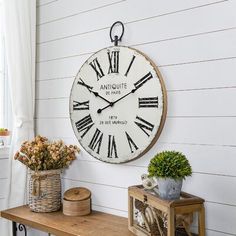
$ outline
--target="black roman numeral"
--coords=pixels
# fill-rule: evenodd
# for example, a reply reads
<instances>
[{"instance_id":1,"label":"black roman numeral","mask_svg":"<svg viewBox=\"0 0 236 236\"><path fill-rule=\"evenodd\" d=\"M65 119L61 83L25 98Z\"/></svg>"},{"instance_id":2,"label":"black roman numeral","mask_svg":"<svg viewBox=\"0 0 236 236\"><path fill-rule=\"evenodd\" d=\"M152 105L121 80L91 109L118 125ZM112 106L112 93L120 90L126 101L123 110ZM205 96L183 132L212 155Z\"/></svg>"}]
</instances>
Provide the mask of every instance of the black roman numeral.
<instances>
[{"instance_id":1,"label":"black roman numeral","mask_svg":"<svg viewBox=\"0 0 236 236\"><path fill-rule=\"evenodd\" d=\"M158 108L158 97L147 97L145 98L139 98L139 108Z\"/></svg>"},{"instance_id":2,"label":"black roman numeral","mask_svg":"<svg viewBox=\"0 0 236 236\"><path fill-rule=\"evenodd\" d=\"M80 77L77 83L78 84L79 84L85 87L90 91L94 88L90 86L85 83L84 82Z\"/></svg>"},{"instance_id":3,"label":"black roman numeral","mask_svg":"<svg viewBox=\"0 0 236 236\"><path fill-rule=\"evenodd\" d=\"M97 128L93 136L93 137L90 142L88 146L88 147L94 151L96 148L96 153L99 154L102 141L103 137L103 133L98 129Z\"/></svg>"},{"instance_id":4,"label":"black roman numeral","mask_svg":"<svg viewBox=\"0 0 236 236\"><path fill-rule=\"evenodd\" d=\"M83 132L81 136L82 139L85 135L94 124L90 115L88 115L86 116L80 120L75 123L76 127L78 132Z\"/></svg>"},{"instance_id":5,"label":"black roman numeral","mask_svg":"<svg viewBox=\"0 0 236 236\"><path fill-rule=\"evenodd\" d=\"M74 101L73 102L73 110L89 110L89 101L82 102Z\"/></svg>"},{"instance_id":6,"label":"black roman numeral","mask_svg":"<svg viewBox=\"0 0 236 236\"><path fill-rule=\"evenodd\" d=\"M108 74L113 73L119 73L119 51L114 51L110 52L111 51L107 52L109 61L109 67Z\"/></svg>"},{"instance_id":7,"label":"black roman numeral","mask_svg":"<svg viewBox=\"0 0 236 236\"><path fill-rule=\"evenodd\" d=\"M104 74L98 61L96 57L92 62L89 63L89 65L93 68L96 73L97 77L97 81L98 80L102 77L105 75Z\"/></svg>"},{"instance_id":8,"label":"black roman numeral","mask_svg":"<svg viewBox=\"0 0 236 236\"><path fill-rule=\"evenodd\" d=\"M125 132L127 139L130 149L131 153L133 153L134 152L133 147L134 147L136 151L138 148L138 147L131 138L127 132Z\"/></svg>"},{"instance_id":9,"label":"black roman numeral","mask_svg":"<svg viewBox=\"0 0 236 236\"><path fill-rule=\"evenodd\" d=\"M149 134L151 130L151 133L154 127L154 125L145 120L138 116L136 116L136 119L139 121L135 121L135 123L140 129L141 127L141 129L148 137L151 135Z\"/></svg>"},{"instance_id":10,"label":"black roman numeral","mask_svg":"<svg viewBox=\"0 0 236 236\"><path fill-rule=\"evenodd\" d=\"M127 76L133 63L136 56L133 56L131 61L125 74L125 76Z\"/></svg>"},{"instance_id":11,"label":"black roman numeral","mask_svg":"<svg viewBox=\"0 0 236 236\"><path fill-rule=\"evenodd\" d=\"M117 154L117 150L115 141L115 137L111 135L109 135L108 140L108 156L106 157L111 158L113 157L118 158Z\"/></svg>"},{"instance_id":12,"label":"black roman numeral","mask_svg":"<svg viewBox=\"0 0 236 236\"><path fill-rule=\"evenodd\" d=\"M137 89L141 87L145 83L152 78L154 77L152 76L151 72L150 72L148 73L135 83L134 84L135 88Z\"/></svg>"}]
</instances>

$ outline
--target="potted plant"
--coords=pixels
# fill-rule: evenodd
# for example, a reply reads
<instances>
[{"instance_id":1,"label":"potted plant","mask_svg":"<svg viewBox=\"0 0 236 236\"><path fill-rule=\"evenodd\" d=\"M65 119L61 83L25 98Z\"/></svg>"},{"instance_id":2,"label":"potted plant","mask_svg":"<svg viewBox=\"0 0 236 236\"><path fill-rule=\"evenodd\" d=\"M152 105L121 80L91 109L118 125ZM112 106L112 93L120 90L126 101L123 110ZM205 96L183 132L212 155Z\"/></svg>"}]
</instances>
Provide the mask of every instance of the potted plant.
<instances>
[{"instance_id":1,"label":"potted plant","mask_svg":"<svg viewBox=\"0 0 236 236\"><path fill-rule=\"evenodd\" d=\"M10 135L10 131L8 129L4 128L0 128L0 145L5 146L8 144L8 140Z\"/></svg>"},{"instance_id":2,"label":"potted plant","mask_svg":"<svg viewBox=\"0 0 236 236\"><path fill-rule=\"evenodd\" d=\"M29 201L29 206L32 211L39 212L48 212L57 211L61 206L61 182L60 175L63 169L67 167L76 159L76 155L79 151L79 147L71 145L67 146L62 140L56 141L50 141L45 137L37 136L31 141L26 141L22 144L20 149L15 155L15 159L21 162L29 168L29 195L28 193Z\"/></svg>"},{"instance_id":3,"label":"potted plant","mask_svg":"<svg viewBox=\"0 0 236 236\"><path fill-rule=\"evenodd\" d=\"M191 176L192 172L192 168L184 154L180 152L176 151L164 151L159 153L152 158L149 164L148 168L149 176L156 178L158 185L158 189L154 188L162 199L170 200L179 199L183 180L186 176Z\"/></svg>"}]
</instances>

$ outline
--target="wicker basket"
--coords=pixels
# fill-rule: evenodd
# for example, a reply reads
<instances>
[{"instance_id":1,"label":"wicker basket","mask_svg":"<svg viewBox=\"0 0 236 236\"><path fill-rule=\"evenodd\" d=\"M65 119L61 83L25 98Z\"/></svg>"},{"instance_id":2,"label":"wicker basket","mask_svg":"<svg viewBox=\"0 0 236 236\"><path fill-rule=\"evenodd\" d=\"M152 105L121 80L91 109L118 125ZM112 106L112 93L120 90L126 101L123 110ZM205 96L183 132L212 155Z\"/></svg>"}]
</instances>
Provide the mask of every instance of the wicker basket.
<instances>
[{"instance_id":1,"label":"wicker basket","mask_svg":"<svg viewBox=\"0 0 236 236\"><path fill-rule=\"evenodd\" d=\"M61 171L59 168L58 170L54 170L40 171L35 172L31 170L29 172L29 193L28 200L30 209L35 212L51 212L59 210L61 206L61 179L60 177Z\"/></svg>"}]
</instances>

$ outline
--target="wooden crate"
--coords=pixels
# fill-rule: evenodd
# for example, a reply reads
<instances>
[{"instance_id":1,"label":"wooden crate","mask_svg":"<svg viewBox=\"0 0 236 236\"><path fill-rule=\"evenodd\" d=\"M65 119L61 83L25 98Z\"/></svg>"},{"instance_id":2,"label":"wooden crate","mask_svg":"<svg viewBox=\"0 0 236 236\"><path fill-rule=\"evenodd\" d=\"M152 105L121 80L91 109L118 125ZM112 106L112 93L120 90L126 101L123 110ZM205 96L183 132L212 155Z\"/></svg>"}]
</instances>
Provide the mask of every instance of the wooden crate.
<instances>
[{"instance_id":1,"label":"wooden crate","mask_svg":"<svg viewBox=\"0 0 236 236\"><path fill-rule=\"evenodd\" d=\"M192 222L193 213L198 212L198 226L199 236L205 236L205 222L204 199L198 197L181 191L181 195L180 199L170 201L161 199L152 191L148 191L144 189L142 185L138 185L129 187L128 191L129 197L129 230L133 232L135 235L142 236L165 236L186 235L190 236L194 235L190 232L189 228Z\"/></svg>"}]
</instances>

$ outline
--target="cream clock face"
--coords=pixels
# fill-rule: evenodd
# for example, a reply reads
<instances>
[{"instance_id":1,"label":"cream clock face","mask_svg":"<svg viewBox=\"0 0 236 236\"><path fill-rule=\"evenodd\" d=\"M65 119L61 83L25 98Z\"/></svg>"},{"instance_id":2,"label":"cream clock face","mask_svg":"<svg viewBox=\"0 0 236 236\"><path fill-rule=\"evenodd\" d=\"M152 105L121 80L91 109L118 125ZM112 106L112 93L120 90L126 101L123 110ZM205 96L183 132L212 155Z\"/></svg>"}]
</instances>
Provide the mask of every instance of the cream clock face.
<instances>
[{"instance_id":1,"label":"cream clock face","mask_svg":"<svg viewBox=\"0 0 236 236\"><path fill-rule=\"evenodd\" d=\"M153 63L145 56L140 52L132 48L120 46L115 46L103 49L92 55L83 65L80 69L75 79L71 90L70 99L70 117L74 132L79 142L86 151L94 157L102 161L112 163L120 163L130 161L144 154L155 142L160 134L164 124L166 113L166 94L163 81L159 72Z\"/></svg>"}]
</instances>

